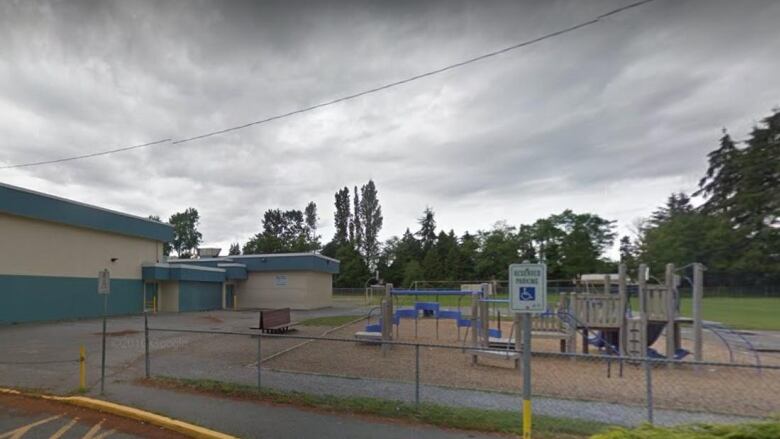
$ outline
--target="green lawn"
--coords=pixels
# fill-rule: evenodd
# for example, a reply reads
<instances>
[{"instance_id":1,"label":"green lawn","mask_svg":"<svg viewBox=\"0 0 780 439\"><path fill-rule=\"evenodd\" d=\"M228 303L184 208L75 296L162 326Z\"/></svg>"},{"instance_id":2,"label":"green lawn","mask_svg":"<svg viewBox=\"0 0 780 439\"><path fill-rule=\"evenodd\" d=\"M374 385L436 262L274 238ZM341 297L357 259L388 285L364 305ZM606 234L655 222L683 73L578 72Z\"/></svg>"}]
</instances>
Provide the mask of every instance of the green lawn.
<instances>
[{"instance_id":1,"label":"green lawn","mask_svg":"<svg viewBox=\"0 0 780 439\"><path fill-rule=\"evenodd\" d=\"M780 437L780 420L771 420L773 421L758 422L728 425L712 425L706 424L686 425L675 427L659 427L646 424L633 429L627 428L613 428L607 432L594 435L591 439L724 439L775 439Z\"/></svg>"},{"instance_id":2,"label":"green lawn","mask_svg":"<svg viewBox=\"0 0 780 439\"><path fill-rule=\"evenodd\" d=\"M376 398L320 395L265 389L261 391L253 386L201 379L184 379L168 377L157 377L140 381L147 385L193 391L226 397L260 400L276 403L315 408L330 411L376 416L433 425L440 427L510 434L522 434L522 419L519 411L508 411L451 407L424 403L417 407L413 404ZM606 431L609 426L603 423L545 416L533 416L534 437L547 438L584 438L594 434Z\"/></svg>"},{"instance_id":3,"label":"green lawn","mask_svg":"<svg viewBox=\"0 0 780 439\"><path fill-rule=\"evenodd\" d=\"M780 298L748 297L744 298L730 297L715 297L709 298L705 297L702 302L702 311L704 320L718 321L737 329L780 330ZM692 300L684 297L681 306L682 315L691 316Z\"/></svg>"},{"instance_id":4,"label":"green lawn","mask_svg":"<svg viewBox=\"0 0 780 439\"><path fill-rule=\"evenodd\" d=\"M720 322L736 329L771 330L780 330L780 298L754 297L705 297L702 304L703 320ZM423 301L440 302L442 306L455 307L458 303L458 296L441 296L437 298L433 296L420 296L416 298L412 296L404 296L397 299L396 303L402 306L412 306L415 301ZM692 299L683 297L681 309L684 316L691 316ZM464 312L470 311L470 297L463 297L460 302L461 308ZM558 302L558 294L549 294L548 303L552 306ZM499 305L503 317L508 315L507 306ZM632 310L638 310L637 300L632 300ZM378 296L374 296L374 305L378 304ZM362 296L354 299L358 301L364 301ZM506 296L497 296L497 297L505 300Z\"/></svg>"}]
</instances>

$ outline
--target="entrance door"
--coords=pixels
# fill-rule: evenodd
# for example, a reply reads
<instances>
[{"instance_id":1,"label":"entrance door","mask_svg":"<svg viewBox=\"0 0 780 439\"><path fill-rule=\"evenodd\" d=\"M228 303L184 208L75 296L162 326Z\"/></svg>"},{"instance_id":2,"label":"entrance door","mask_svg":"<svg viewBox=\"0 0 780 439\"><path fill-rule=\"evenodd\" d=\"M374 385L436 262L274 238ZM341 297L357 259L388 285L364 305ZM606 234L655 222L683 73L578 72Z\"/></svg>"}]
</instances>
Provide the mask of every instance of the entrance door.
<instances>
[{"instance_id":1,"label":"entrance door","mask_svg":"<svg viewBox=\"0 0 780 439\"><path fill-rule=\"evenodd\" d=\"M234 285L230 284L226 284L226 299L225 301L226 305L226 309L233 309L235 305L234 298Z\"/></svg>"}]
</instances>

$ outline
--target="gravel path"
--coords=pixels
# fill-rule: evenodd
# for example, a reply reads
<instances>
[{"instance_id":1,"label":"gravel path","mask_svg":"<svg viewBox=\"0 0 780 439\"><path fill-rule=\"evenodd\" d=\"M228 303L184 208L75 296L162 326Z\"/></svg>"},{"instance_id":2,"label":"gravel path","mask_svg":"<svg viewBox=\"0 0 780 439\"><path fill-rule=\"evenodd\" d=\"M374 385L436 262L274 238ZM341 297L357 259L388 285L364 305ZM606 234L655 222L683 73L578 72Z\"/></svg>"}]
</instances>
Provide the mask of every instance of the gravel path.
<instances>
[{"instance_id":1,"label":"gravel path","mask_svg":"<svg viewBox=\"0 0 780 439\"><path fill-rule=\"evenodd\" d=\"M369 379L342 378L330 376L262 370L262 385L275 389L316 394L327 394L341 396L363 396L414 402L415 384ZM533 399L534 414L578 419L630 426L635 426L647 421L647 408L600 402L569 400L537 397ZM446 388L428 385L421 385L420 390L421 401L449 406L504 410L519 410L521 406L521 398L515 395L493 392ZM655 424L668 426L681 424L702 422L715 423L730 423L754 421L754 418L658 409L654 413Z\"/></svg>"}]
</instances>

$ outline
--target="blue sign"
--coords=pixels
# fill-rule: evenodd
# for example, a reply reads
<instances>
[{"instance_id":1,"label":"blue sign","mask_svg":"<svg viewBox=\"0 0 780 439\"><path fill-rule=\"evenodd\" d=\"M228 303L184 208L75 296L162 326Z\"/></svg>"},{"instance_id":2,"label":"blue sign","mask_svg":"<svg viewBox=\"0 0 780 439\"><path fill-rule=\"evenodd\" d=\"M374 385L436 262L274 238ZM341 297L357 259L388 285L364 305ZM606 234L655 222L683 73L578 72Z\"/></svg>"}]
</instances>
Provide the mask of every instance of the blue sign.
<instances>
[{"instance_id":1,"label":"blue sign","mask_svg":"<svg viewBox=\"0 0 780 439\"><path fill-rule=\"evenodd\" d=\"M520 301L536 301L536 288L532 286L520 286L519 289L519 295L518 297Z\"/></svg>"}]
</instances>

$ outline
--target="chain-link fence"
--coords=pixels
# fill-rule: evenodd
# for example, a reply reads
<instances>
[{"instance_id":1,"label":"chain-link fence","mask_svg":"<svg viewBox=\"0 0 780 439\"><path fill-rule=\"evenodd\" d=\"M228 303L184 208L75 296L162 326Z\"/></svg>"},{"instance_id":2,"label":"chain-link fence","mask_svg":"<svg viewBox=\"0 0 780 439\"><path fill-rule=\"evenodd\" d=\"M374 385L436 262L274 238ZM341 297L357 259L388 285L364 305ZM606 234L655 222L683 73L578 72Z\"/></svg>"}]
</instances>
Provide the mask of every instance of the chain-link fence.
<instances>
[{"instance_id":1,"label":"chain-link fence","mask_svg":"<svg viewBox=\"0 0 780 439\"><path fill-rule=\"evenodd\" d=\"M148 376L214 380L277 390L346 397L370 397L417 403L517 411L521 406L522 377L517 353L512 345L490 348L473 348L466 334L458 334L457 340L443 334L436 340L431 327L418 339L412 339L412 323L402 322L399 341L356 340L353 336L358 323L333 330L327 336L306 326L291 334L263 334L251 329L218 330L157 324L151 317L144 336L144 373ZM647 421L665 425L701 422L738 422L769 417L780 412L780 366L672 361L661 359L619 357L597 353L589 355L535 350L532 354L532 380L535 414L623 425L635 425Z\"/></svg>"}]
</instances>

